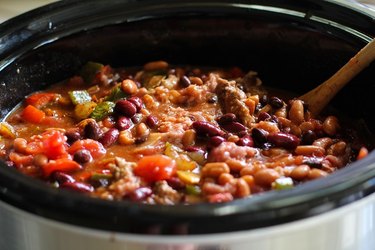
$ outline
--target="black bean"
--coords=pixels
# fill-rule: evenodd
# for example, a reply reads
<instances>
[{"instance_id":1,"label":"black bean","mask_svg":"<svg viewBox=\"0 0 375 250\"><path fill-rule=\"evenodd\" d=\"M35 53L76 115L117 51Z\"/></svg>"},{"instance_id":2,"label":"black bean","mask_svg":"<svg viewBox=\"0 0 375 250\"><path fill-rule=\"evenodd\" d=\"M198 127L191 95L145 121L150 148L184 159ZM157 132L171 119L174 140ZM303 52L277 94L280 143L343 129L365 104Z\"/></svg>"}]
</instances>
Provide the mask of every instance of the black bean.
<instances>
[{"instance_id":1,"label":"black bean","mask_svg":"<svg viewBox=\"0 0 375 250\"><path fill-rule=\"evenodd\" d=\"M252 131L252 137L257 144L260 145L261 145L267 142L267 140L268 132L262 129L257 128L253 128Z\"/></svg>"},{"instance_id":2,"label":"black bean","mask_svg":"<svg viewBox=\"0 0 375 250\"><path fill-rule=\"evenodd\" d=\"M67 141L70 145L71 144L80 139L81 139L81 135L78 130L69 130L65 132L65 136L67 137Z\"/></svg>"},{"instance_id":3,"label":"black bean","mask_svg":"<svg viewBox=\"0 0 375 250\"><path fill-rule=\"evenodd\" d=\"M267 105L269 101L269 99L267 95L263 95L260 99L261 100L259 100L262 105L263 106Z\"/></svg>"},{"instance_id":4,"label":"black bean","mask_svg":"<svg viewBox=\"0 0 375 250\"><path fill-rule=\"evenodd\" d=\"M185 75L181 77L179 83L181 86L181 87L185 88L191 85L191 83L190 79L186 76Z\"/></svg>"},{"instance_id":5,"label":"black bean","mask_svg":"<svg viewBox=\"0 0 375 250\"><path fill-rule=\"evenodd\" d=\"M309 130L305 131L302 135L302 140L301 144L307 145L311 145L317 138L316 134L315 132L311 130Z\"/></svg>"},{"instance_id":6,"label":"black bean","mask_svg":"<svg viewBox=\"0 0 375 250\"><path fill-rule=\"evenodd\" d=\"M211 136L209 137L216 136L224 136L225 133L219 128L212 124L208 122L204 121L194 121L192 125L193 129L197 132L198 135L205 136Z\"/></svg>"},{"instance_id":7,"label":"black bean","mask_svg":"<svg viewBox=\"0 0 375 250\"><path fill-rule=\"evenodd\" d=\"M269 134L267 138L269 142L274 144L274 145L278 147L282 147L288 149L295 149L300 143L300 139L296 136L295 135L281 132L275 132L277 133L273 133Z\"/></svg>"},{"instance_id":8,"label":"black bean","mask_svg":"<svg viewBox=\"0 0 375 250\"><path fill-rule=\"evenodd\" d=\"M57 181L60 185L67 182L75 182L75 180L71 175L61 172L54 172L51 176L52 180Z\"/></svg>"},{"instance_id":9,"label":"black bean","mask_svg":"<svg viewBox=\"0 0 375 250\"><path fill-rule=\"evenodd\" d=\"M127 100L120 100L118 101L117 101L114 109L115 113L125 116L129 118L133 117L136 113L137 112L137 108L134 103L131 102Z\"/></svg>"},{"instance_id":10,"label":"black bean","mask_svg":"<svg viewBox=\"0 0 375 250\"><path fill-rule=\"evenodd\" d=\"M240 146L247 146L252 147L254 146L254 142L252 137L250 135L246 135L244 136L237 141L236 144Z\"/></svg>"},{"instance_id":11,"label":"black bean","mask_svg":"<svg viewBox=\"0 0 375 250\"><path fill-rule=\"evenodd\" d=\"M117 140L119 136L119 130L115 128L111 128L100 138L100 142L102 143L104 147L108 147L114 144Z\"/></svg>"},{"instance_id":12,"label":"black bean","mask_svg":"<svg viewBox=\"0 0 375 250\"><path fill-rule=\"evenodd\" d=\"M283 100L279 99L281 98L275 97L271 97L269 101L269 103L273 108L278 109L284 106Z\"/></svg>"},{"instance_id":13,"label":"black bean","mask_svg":"<svg viewBox=\"0 0 375 250\"><path fill-rule=\"evenodd\" d=\"M157 127L159 122L157 117L153 115L149 115L146 119L146 121L145 121L147 126L152 129L156 128Z\"/></svg>"},{"instance_id":14,"label":"black bean","mask_svg":"<svg viewBox=\"0 0 375 250\"><path fill-rule=\"evenodd\" d=\"M122 116L120 116L117 121L116 126L120 131L126 130L132 127L133 125L132 121L128 117Z\"/></svg>"},{"instance_id":15,"label":"black bean","mask_svg":"<svg viewBox=\"0 0 375 250\"><path fill-rule=\"evenodd\" d=\"M233 122L235 122L237 119L236 115L232 113L227 113L221 116L217 119L217 122L221 125Z\"/></svg>"},{"instance_id":16,"label":"black bean","mask_svg":"<svg viewBox=\"0 0 375 250\"><path fill-rule=\"evenodd\" d=\"M135 112L139 112L142 109L143 105L143 101L138 97L134 96L128 99L127 100L135 105L137 111Z\"/></svg>"},{"instance_id":17,"label":"black bean","mask_svg":"<svg viewBox=\"0 0 375 250\"><path fill-rule=\"evenodd\" d=\"M73 160L81 164L83 164L91 161L92 159L91 152L85 149L80 149L82 150L79 150L74 153Z\"/></svg>"},{"instance_id":18,"label":"black bean","mask_svg":"<svg viewBox=\"0 0 375 250\"><path fill-rule=\"evenodd\" d=\"M152 193L152 192L151 188L147 187L141 187L137 189L136 189L132 192L129 194L129 198L133 201L141 201L145 199L151 195Z\"/></svg>"},{"instance_id":19,"label":"black bean","mask_svg":"<svg viewBox=\"0 0 375 250\"><path fill-rule=\"evenodd\" d=\"M210 93L206 96L207 98L207 102L210 103L216 103L218 102L218 98L216 94Z\"/></svg>"},{"instance_id":20,"label":"black bean","mask_svg":"<svg viewBox=\"0 0 375 250\"><path fill-rule=\"evenodd\" d=\"M100 127L96 121L89 121L84 128L84 137L87 138L95 140L99 140L102 134Z\"/></svg>"}]
</instances>

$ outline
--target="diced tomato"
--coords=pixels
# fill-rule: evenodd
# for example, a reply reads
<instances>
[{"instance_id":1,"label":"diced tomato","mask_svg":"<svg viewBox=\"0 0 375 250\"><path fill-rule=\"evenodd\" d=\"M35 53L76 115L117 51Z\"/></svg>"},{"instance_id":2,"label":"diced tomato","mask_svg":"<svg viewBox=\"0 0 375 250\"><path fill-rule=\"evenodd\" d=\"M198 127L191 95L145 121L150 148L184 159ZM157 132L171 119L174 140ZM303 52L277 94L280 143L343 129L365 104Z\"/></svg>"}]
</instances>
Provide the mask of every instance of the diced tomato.
<instances>
[{"instance_id":1,"label":"diced tomato","mask_svg":"<svg viewBox=\"0 0 375 250\"><path fill-rule=\"evenodd\" d=\"M24 120L31 123L35 123L37 124L41 122L45 117L45 113L37 108L31 105L28 105L22 112L21 116L23 120Z\"/></svg>"},{"instance_id":2,"label":"diced tomato","mask_svg":"<svg viewBox=\"0 0 375 250\"><path fill-rule=\"evenodd\" d=\"M25 101L27 103L25 104L31 105L39 109L45 106L56 99L57 95L56 93L36 93L27 97Z\"/></svg>"},{"instance_id":3,"label":"diced tomato","mask_svg":"<svg viewBox=\"0 0 375 250\"><path fill-rule=\"evenodd\" d=\"M67 140L66 136L61 132L57 130L52 130L46 132L42 134L43 150L45 155L50 159L66 158L68 156L66 140Z\"/></svg>"},{"instance_id":4,"label":"diced tomato","mask_svg":"<svg viewBox=\"0 0 375 250\"><path fill-rule=\"evenodd\" d=\"M360 149L358 154L357 159L358 160L365 158L368 154L368 149L365 147L361 147L361 149Z\"/></svg>"},{"instance_id":5,"label":"diced tomato","mask_svg":"<svg viewBox=\"0 0 375 250\"><path fill-rule=\"evenodd\" d=\"M68 150L69 153L73 155L73 154L79 150L84 149L90 151L92 157L94 158L98 158L106 154L106 150L100 142L90 139L85 139L83 140L79 140L73 143Z\"/></svg>"},{"instance_id":6,"label":"diced tomato","mask_svg":"<svg viewBox=\"0 0 375 250\"><path fill-rule=\"evenodd\" d=\"M142 158L134 169L134 173L139 176L143 177L146 181L151 182L170 179L176 172L177 168L175 160L167 156L163 155L149 155L151 156L146 156Z\"/></svg>"},{"instance_id":7,"label":"diced tomato","mask_svg":"<svg viewBox=\"0 0 375 250\"><path fill-rule=\"evenodd\" d=\"M69 172L73 172L82 169L82 166L76 162L70 159L58 159L56 160L52 160L42 167L43 172L45 177L49 177L52 173L57 171L66 173Z\"/></svg>"}]
</instances>

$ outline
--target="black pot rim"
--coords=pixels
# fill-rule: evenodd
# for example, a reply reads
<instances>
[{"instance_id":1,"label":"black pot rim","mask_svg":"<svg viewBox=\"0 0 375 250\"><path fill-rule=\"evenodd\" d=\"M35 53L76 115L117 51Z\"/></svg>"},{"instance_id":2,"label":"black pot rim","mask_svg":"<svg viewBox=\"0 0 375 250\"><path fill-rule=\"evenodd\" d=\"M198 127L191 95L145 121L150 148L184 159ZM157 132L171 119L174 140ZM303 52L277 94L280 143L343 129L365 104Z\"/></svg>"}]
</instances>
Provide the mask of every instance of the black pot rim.
<instances>
[{"instance_id":1,"label":"black pot rim","mask_svg":"<svg viewBox=\"0 0 375 250\"><path fill-rule=\"evenodd\" d=\"M298 186L291 190L278 192L273 191L247 199L238 200L223 204L208 204L168 206L137 204L126 202L114 202L95 199L66 191L47 188L44 183L30 179L13 169L7 168L3 162L0 168L0 200L32 213L68 223L94 228L134 233L147 233L147 227L156 225L169 228L179 225L187 224L194 229L199 223L206 222L202 230L191 229L190 234L200 234L242 230L268 226L304 218L315 215L322 210L316 209L324 204L325 212L357 200L370 194L375 191L373 180L375 176L375 152L371 152L365 159L355 162L325 178ZM45 43L46 36L36 35L39 29L44 29L50 25L58 25L47 32L48 43L76 32L82 27L77 26L70 30L66 30L58 24L73 17L77 18L77 9L90 6L91 15L98 6L104 7L108 3L100 0L78 2L73 0L56 2L34 10L14 18L0 25L0 40L4 40L4 45L0 49L0 58L6 58L0 65L0 72L28 50L41 46ZM362 18L353 30L359 29L362 21L370 23L373 17L363 9L353 5L339 6L337 1L302 1L298 4L287 1L270 1L263 5L258 1L237 1L235 5L232 1L208 1L190 1L187 8L192 9L199 7L207 8L217 5L235 8L249 8L245 5L276 7L281 9L285 6L293 6L302 13L308 8L315 6L308 14L319 17L323 9L338 8L342 11L353 14ZM179 5L183 6L184 1L159 1L155 3L151 1L117 1L110 2L114 5L128 4L133 7L143 3L144 9L154 11L166 6L174 6L171 10L176 10ZM14 35L19 35L25 30L35 29L30 34L37 37L32 39L28 37L19 39L15 44L8 40ZM244 218L249 221L255 221L254 225L243 225L240 221ZM224 223L229 221L236 225L229 227ZM127 225L123 223L137 223L141 225ZM75 13L71 16L63 16L67 13ZM82 17L84 21L93 17ZM364 41L371 36L364 35ZM371 34L367 29L363 34ZM166 230L160 233L171 234ZM110 19L105 25L112 24ZM36 27L29 27L33 22ZM221 222L225 225L217 227ZM87 25L87 29L94 28ZM50 24L51 20L57 20Z\"/></svg>"}]
</instances>

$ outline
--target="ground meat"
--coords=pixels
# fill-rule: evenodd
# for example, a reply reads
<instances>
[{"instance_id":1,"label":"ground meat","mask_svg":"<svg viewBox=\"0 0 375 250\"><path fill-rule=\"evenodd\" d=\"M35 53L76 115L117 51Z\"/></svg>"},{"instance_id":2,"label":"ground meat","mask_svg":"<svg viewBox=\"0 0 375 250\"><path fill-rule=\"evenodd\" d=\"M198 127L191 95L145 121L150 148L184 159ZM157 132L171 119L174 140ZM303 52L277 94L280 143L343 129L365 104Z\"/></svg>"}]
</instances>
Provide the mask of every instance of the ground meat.
<instances>
[{"instance_id":1,"label":"ground meat","mask_svg":"<svg viewBox=\"0 0 375 250\"><path fill-rule=\"evenodd\" d=\"M217 77L216 93L218 97L218 100L224 113L231 113L235 114L241 123L247 127L251 127L251 125L254 121L254 117L250 113L249 109L244 102L244 99L246 99L246 95L241 89L237 87L235 81L230 81Z\"/></svg>"},{"instance_id":2,"label":"ground meat","mask_svg":"<svg viewBox=\"0 0 375 250\"><path fill-rule=\"evenodd\" d=\"M182 197L182 196L179 192L175 190L170 186L168 184L166 181L158 181L160 182L156 182L153 190L154 192L153 200L154 200L156 204L168 205L172 205L180 202Z\"/></svg>"},{"instance_id":3,"label":"ground meat","mask_svg":"<svg viewBox=\"0 0 375 250\"><path fill-rule=\"evenodd\" d=\"M227 160L236 159L234 160L244 161L248 158L255 156L257 152L255 148L244 146L239 146L232 142L223 142L217 147L211 150L208 156L208 162L226 162Z\"/></svg>"}]
</instances>

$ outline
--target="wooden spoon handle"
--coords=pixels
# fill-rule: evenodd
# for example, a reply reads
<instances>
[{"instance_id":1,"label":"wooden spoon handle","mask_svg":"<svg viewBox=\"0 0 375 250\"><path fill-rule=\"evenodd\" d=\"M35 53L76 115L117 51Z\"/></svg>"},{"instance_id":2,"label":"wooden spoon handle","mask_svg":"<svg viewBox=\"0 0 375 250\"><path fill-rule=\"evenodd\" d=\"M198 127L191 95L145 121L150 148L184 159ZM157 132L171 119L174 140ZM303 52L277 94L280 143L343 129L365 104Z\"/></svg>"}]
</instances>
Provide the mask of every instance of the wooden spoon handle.
<instances>
[{"instance_id":1,"label":"wooden spoon handle","mask_svg":"<svg viewBox=\"0 0 375 250\"><path fill-rule=\"evenodd\" d=\"M375 39L374 39L363 48L343 66L343 67L327 80L314 89L303 95L299 98L309 105L309 110L315 115L319 114L339 91L349 82L360 72L370 64L375 58Z\"/></svg>"}]
</instances>

